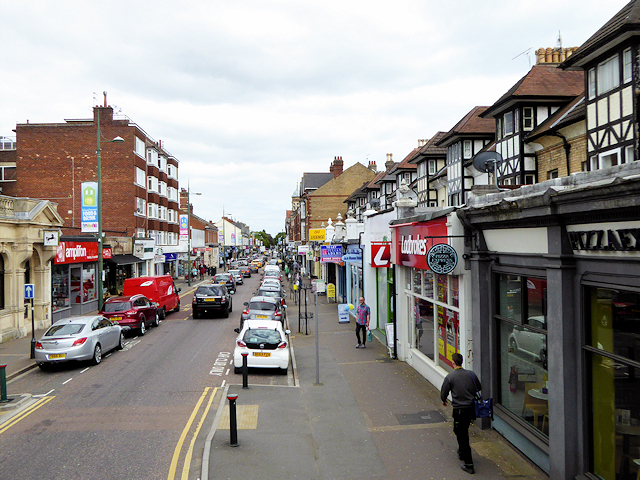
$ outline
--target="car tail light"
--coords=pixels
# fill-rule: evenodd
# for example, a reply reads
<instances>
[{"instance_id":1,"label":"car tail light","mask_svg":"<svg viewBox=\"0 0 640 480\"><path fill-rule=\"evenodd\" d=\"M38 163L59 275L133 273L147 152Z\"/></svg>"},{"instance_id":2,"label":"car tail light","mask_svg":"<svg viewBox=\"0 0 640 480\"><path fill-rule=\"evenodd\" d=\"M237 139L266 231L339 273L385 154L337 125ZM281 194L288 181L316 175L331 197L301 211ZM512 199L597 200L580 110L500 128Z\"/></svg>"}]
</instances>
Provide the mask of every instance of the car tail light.
<instances>
[{"instance_id":1,"label":"car tail light","mask_svg":"<svg viewBox=\"0 0 640 480\"><path fill-rule=\"evenodd\" d=\"M124 315L129 316L135 316L137 314L137 310L135 309L130 309L125 312L124 311Z\"/></svg>"},{"instance_id":2,"label":"car tail light","mask_svg":"<svg viewBox=\"0 0 640 480\"><path fill-rule=\"evenodd\" d=\"M287 342L284 341L280 343L277 348L286 348L287 346Z\"/></svg>"},{"instance_id":3,"label":"car tail light","mask_svg":"<svg viewBox=\"0 0 640 480\"><path fill-rule=\"evenodd\" d=\"M249 314L249 310L247 307L243 312L243 314L247 315Z\"/></svg>"},{"instance_id":4,"label":"car tail light","mask_svg":"<svg viewBox=\"0 0 640 480\"><path fill-rule=\"evenodd\" d=\"M236 342L239 347L243 347L246 348L246 343L240 340Z\"/></svg>"},{"instance_id":5,"label":"car tail light","mask_svg":"<svg viewBox=\"0 0 640 480\"><path fill-rule=\"evenodd\" d=\"M43 347L41 343L40 342L36 342L35 347L35 349L43 349Z\"/></svg>"},{"instance_id":6,"label":"car tail light","mask_svg":"<svg viewBox=\"0 0 640 480\"><path fill-rule=\"evenodd\" d=\"M76 339L72 345L73 346L77 346L82 345L86 342L87 338L88 337L83 337L83 338Z\"/></svg>"},{"instance_id":7,"label":"car tail light","mask_svg":"<svg viewBox=\"0 0 640 480\"><path fill-rule=\"evenodd\" d=\"M285 304L284 298L282 299L281 300L281 305L284 306Z\"/></svg>"}]
</instances>

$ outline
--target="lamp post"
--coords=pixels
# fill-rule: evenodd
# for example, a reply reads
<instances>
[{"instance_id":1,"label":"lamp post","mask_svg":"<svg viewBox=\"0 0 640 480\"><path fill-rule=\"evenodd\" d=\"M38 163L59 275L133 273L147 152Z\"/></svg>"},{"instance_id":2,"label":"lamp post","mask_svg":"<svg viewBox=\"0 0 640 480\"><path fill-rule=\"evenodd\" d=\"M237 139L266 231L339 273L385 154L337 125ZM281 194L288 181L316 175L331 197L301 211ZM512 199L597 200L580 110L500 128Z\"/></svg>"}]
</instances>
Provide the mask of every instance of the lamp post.
<instances>
[{"instance_id":1,"label":"lamp post","mask_svg":"<svg viewBox=\"0 0 640 480\"><path fill-rule=\"evenodd\" d=\"M187 219L188 221L187 225L188 229L188 273L187 271L188 286L191 286L191 275L192 271L191 262L191 232L190 221L191 217L190 194L190 187L188 184L187 193L187 205L188 215ZM195 193L194 191L194 195L201 195L201 193Z\"/></svg>"},{"instance_id":2,"label":"lamp post","mask_svg":"<svg viewBox=\"0 0 640 480\"><path fill-rule=\"evenodd\" d=\"M100 111L98 111L97 120L97 148L96 152L97 156L97 182L98 186L97 191L98 219L98 257L97 280L98 308L100 312L103 308L104 299L103 292L103 242L102 207L101 168L101 141L109 143L124 143L124 139L118 136L111 140L109 140L102 138L100 127Z\"/></svg>"}]
</instances>

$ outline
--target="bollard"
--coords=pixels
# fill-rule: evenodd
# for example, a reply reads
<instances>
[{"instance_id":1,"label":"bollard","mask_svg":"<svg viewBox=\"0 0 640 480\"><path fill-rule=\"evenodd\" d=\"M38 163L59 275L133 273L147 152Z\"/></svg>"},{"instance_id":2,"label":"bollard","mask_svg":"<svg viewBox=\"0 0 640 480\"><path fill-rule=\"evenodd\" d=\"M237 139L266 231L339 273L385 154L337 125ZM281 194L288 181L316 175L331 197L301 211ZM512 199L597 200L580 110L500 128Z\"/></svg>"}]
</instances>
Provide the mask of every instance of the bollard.
<instances>
[{"instance_id":1,"label":"bollard","mask_svg":"<svg viewBox=\"0 0 640 480\"><path fill-rule=\"evenodd\" d=\"M229 407L230 429L230 446L235 447L239 446L237 436L237 429L236 406L237 394L228 394L227 398L229 401Z\"/></svg>"},{"instance_id":2,"label":"bollard","mask_svg":"<svg viewBox=\"0 0 640 480\"><path fill-rule=\"evenodd\" d=\"M242 365L243 389L248 389L248 353L241 353L242 359Z\"/></svg>"},{"instance_id":3,"label":"bollard","mask_svg":"<svg viewBox=\"0 0 640 480\"><path fill-rule=\"evenodd\" d=\"M0 397L0 403L4 403L9 401L8 398L6 380L6 364L2 365L0 365L0 388L1 392Z\"/></svg>"}]
</instances>

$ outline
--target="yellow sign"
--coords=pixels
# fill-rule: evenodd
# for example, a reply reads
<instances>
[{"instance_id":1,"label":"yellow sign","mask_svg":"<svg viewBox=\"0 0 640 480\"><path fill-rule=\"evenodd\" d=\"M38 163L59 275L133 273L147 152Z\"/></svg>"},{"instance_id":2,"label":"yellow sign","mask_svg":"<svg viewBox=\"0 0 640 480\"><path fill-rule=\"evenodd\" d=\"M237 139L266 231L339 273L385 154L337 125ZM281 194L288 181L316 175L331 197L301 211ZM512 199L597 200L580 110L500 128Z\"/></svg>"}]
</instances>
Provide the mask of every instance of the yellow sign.
<instances>
[{"instance_id":1,"label":"yellow sign","mask_svg":"<svg viewBox=\"0 0 640 480\"><path fill-rule=\"evenodd\" d=\"M327 297L330 298L335 298L335 285L331 283L328 283L326 287Z\"/></svg>"},{"instance_id":2,"label":"yellow sign","mask_svg":"<svg viewBox=\"0 0 640 480\"><path fill-rule=\"evenodd\" d=\"M325 239L325 229L320 228L322 229L310 229L309 232L309 240L312 241L324 241Z\"/></svg>"}]
</instances>

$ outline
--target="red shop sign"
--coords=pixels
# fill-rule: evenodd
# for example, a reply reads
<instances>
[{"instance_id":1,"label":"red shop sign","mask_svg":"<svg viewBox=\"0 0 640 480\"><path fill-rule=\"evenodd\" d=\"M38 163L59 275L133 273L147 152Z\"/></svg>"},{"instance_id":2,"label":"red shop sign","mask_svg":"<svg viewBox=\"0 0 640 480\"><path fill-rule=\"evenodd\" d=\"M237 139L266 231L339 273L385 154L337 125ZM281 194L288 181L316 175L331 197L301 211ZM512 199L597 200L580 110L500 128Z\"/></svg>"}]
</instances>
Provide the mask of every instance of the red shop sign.
<instances>
[{"instance_id":1,"label":"red shop sign","mask_svg":"<svg viewBox=\"0 0 640 480\"><path fill-rule=\"evenodd\" d=\"M55 260L55 264L67 264L87 262L93 262L98 260L98 242L67 242L63 241L58 244ZM112 249L103 249L103 259L107 259L112 258Z\"/></svg>"},{"instance_id":2,"label":"red shop sign","mask_svg":"<svg viewBox=\"0 0 640 480\"><path fill-rule=\"evenodd\" d=\"M421 269L429 270L426 257L429 250L433 245L440 244L448 244L447 218L443 217L432 221L421 223L405 225L392 226L392 257L395 264Z\"/></svg>"}]
</instances>

